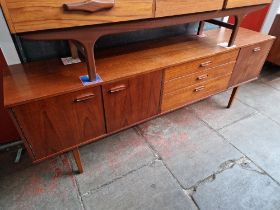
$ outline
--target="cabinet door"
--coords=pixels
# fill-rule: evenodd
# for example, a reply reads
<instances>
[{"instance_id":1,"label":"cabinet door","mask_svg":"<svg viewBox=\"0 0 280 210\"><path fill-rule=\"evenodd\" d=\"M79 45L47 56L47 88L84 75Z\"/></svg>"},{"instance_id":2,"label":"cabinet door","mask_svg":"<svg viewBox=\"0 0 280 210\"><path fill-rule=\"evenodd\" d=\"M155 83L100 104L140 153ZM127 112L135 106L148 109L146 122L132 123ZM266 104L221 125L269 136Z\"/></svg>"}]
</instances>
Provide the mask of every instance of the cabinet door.
<instances>
[{"instance_id":1,"label":"cabinet door","mask_svg":"<svg viewBox=\"0 0 280 210\"><path fill-rule=\"evenodd\" d=\"M268 41L251 46L246 47L241 49L234 69L232 75L229 85L231 87L238 86L239 84L254 80L258 77L266 59L271 47L273 43L273 40L269 40L271 41Z\"/></svg>"},{"instance_id":2,"label":"cabinet door","mask_svg":"<svg viewBox=\"0 0 280 210\"><path fill-rule=\"evenodd\" d=\"M44 158L65 150L79 144L92 139L105 133L104 115L100 87L96 87L90 89L84 90L55 97L43 100L41 100L18 106L13 109L20 128L21 128L27 142L30 146L36 160Z\"/></svg>"},{"instance_id":3,"label":"cabinet door","mask_svg":"<svg viewBox=\"0 0 280 210\"><path fill-rule=\"evenodd\" d=\"M112 83L107 84L102 86L106 120L107 131L112 132L120 129L127 126L155 115L159 112L159 105L161 88L162 74L161 70L143 75Z\"/></svg>"}]
</instances>

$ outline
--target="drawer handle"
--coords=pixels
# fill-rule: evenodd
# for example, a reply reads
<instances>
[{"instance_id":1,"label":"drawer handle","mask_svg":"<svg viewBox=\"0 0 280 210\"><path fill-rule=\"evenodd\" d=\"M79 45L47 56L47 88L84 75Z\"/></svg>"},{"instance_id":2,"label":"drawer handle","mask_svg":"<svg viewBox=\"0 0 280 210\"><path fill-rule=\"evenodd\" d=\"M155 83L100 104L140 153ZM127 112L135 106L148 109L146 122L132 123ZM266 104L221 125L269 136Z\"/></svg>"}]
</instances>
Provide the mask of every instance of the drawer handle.
<instances>
[{"instance_id":1,"label":"drawer handle","mask_svg":"<svg viewBox=\"0 0 280 210\"><path fill-rule=\"evenodd\" d=\"M116 93L124 90L128 87L125 85L120 85L115 87L114 87L109 90L108 92L111 93Z\"/></svg>"},{"instance_id":2,"label":"drawer handle","mask_svg":"<svg viewBox=\"0 0 280 210\"><path fill-rule=\"evenodd\" d=\"M194 92L198 92L204 90L205 88L205 86L201 86L196 88L195 87Z\"/></svg>"},{"instance_id":3,"label":"drawer handle","mask_svg":"<svg viewBox=\"0 0 280 210\"><path fill-rule=\"evenodd\" d=\"M110 9L110 8L114 7L115 2L116 1L112 0L109 2L103 2L99 0L87 0L85 1L73 3L67 3L63 4L63 8L68 11L77 11L94 12L106 9Z\"/></svg>"},{"instance_id":4,"label":"drawer handle","mask_svg":"<svg viewBox=\"0 0 280 210\"><path fill-rule=\"evenodd\" d=\"M95 98L96 95L94 94L87 94L89 95L85 95L77 98L73 101L76 103L82 102Z\"/></svg>"},{"instance_id":5,"label":"drawer handle","mask_svg":"<svg viewBox=\"0 0 280 210\"><path fill-rule=\"evenodd\" d=\"M206 74L204 75L199 76L198 75L197 80L203 80L208 78L208 75Z\"/></svg>"},{"instance_id":6,"label":"drawer handle","mask_svg":"<svg viewBox=\"0 0 280 210\"><path fill-rule=\"evenodd\" d=\"M253 52L257 52L261 51L261 47L257 47L253 49Z\"/></svg>"},{"instance_id":7,"label":"drawer handle","mask_svg":"<svg viewBox=\"0 0 280 210\"><path fill-rule=\"evenodd\" d=\"M206 67L212 64L212 61L206 61L208 62L201 63L200 66L201 67Z\"/></svg>"}]
</instances>

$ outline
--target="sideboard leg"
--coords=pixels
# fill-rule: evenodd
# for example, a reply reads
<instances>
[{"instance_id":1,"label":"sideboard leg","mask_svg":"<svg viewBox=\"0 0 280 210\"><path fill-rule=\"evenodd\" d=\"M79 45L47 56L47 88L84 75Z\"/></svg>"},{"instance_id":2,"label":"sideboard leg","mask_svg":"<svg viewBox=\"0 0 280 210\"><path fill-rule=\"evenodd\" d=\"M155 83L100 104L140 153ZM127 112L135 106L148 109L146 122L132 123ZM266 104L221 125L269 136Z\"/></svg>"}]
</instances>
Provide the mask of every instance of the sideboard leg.
<instances>
[{"instance_id":1,"label":"sideboard leg","mask_svg":"<svg viewBox=\"0 0 280 210\"><path fill-rule=\"evenodd\" d=\"M229 42L228 43L228 47L232 47L234 45L235 41L236 38L238 33L241 22L243 20L244 16L245 15L237 15L239 16L234 16L235 20L235 21L232 31Z\"/></svg>"},{"instance_id":2,"label":"sideboard leg","mask_svg":"<svg viewBox=\"0 0 280 210\"><path fill-rule=\"evenodd\" d=\"M93 42L83 42L82 44L84 48L86 57L86 61L87 65L89 80L91 81L95 81L96 79L96 69L94 53L94 45L95 41Z\"/></svg>"},{"instance_id":3,"label":"sideboard leg","mask_svg":"<svg viewBox=\"0 0 280 210\"><path fill-rule=\"evenodd\" d=\"M232 92L229 102L227 108L230 108L234 100L237 93L239 87L235 87Z\"/></svg>"},{"instance_id":4,"label":"sideboard leg","mask_svg":"<svg viewBox=\"0 0 280 210\"><path fill-rule=\"evenodd\" d=\"M75 160L76 164L78 168L78 172L81 173L83 173L83 166L81 160L80 153L78 148L74 148L76 149L72 150L73 156Z\"/></svg>"},{"instance_id":5,"label":"sideboard leg","mask_svg":"<svg viewBox=\"0 0 280 210\"><path fill-rule=\"evenodd\" d=\"M68 41L69 49L70 47L71 57L75 59L78 58L79 58L78 51L77 47L75 45L72 41Z\"/></svg>"},{"instance_id":6,"label":"sideboard leg","mask_svg":"<svg viewBox=\"0 0 280 210\"><path fill-rule=\"evenodd\" d=\"M199 23L198 32L197 30L197 35L201 35L199 36L203 35L203 33L205 22L204 21L200 21Z\"/></svg>"}]
</instances>

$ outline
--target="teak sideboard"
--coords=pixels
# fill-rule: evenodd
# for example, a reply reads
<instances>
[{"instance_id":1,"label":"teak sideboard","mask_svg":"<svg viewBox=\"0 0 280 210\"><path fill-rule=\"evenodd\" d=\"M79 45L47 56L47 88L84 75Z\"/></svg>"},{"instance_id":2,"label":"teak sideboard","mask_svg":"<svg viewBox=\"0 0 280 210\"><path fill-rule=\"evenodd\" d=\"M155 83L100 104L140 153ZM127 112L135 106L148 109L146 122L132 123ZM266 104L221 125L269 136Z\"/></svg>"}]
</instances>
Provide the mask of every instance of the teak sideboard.
<instances>
[{"instance_id":1,"label":"teak sideboard","mask_svg":"<svg viewBox=\"0 0 280 210\"><path fill-rule=\"evenodd\" d=\"M30 156L35 163L68 151L72 151L80 173L83 170L78 147L89 143L140 123L227 90L233 87L233 91L228 107L232 104L235 95L240 85L257 79L275 38L245 29L239 28L240 22L246 13L264 7L270 0L206 0L202 1L160 0L117 0L76 2L75 0L62 1L36 0L0 0L11 32L26 39L39 40L55 40L62 39L74 41L87 62L64 66L60 60L41 61L9 66L4 72L4 105L9 111L19 131ZM103 35L186 23L200 20L198 34L190 34L132 44L126 46L96 52L92 49L96 40ZM215 19L228 15L236 15L236 23L232 25ZM221 28L203 32L204 21L221 26ZM84 85L78 78L88 74L90 85ZM98 75L102 79L99 82L95 81Z\"/></svg>"}]
</instances>

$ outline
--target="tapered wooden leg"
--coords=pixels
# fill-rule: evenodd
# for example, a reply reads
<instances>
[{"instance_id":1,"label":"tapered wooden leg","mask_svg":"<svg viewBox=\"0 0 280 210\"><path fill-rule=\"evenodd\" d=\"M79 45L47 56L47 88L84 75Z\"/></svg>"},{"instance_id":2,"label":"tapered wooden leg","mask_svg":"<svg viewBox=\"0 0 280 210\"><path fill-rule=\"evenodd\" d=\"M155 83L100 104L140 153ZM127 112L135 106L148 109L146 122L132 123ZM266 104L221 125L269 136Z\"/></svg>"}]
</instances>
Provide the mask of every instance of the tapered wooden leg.
<instances>
[{"instance_id":1,"label":"tapered wooden leg","mask_svg":"<svg viewBox=\"0 0 280 210\"><path fill-rule=\"evenodd\" d=\"M203 33L205 22L204 21L200 21L199 23L198 32L197 30L197 35L201 35L199 36L203 35Z\"/></svg>"},{"instance_id":2,"label":"tapered wooden leg","mask_svg":"<svg viewBox=\"0 0 280 210\"><path fill-rule=\"evenodd\" d=\"M237 16L234 16L235 20L234 27L233 27L229 42L228 43L228 47L232 47L234 45L235 41L236 38L238 33L241 22L243 19L245 15L241 15Z\"/></svg>"},{"instance_id":3,"label":"tapered wooden leg","mask_svg":"<svg viewBox=\"0 0 280 210\"><path fill-rule=\"evenodd\" d=\"M234 100L237 93L239 87L235 87L232 92L229 102L227 108L230 108Z\"/></svg>"},{"instance_id":4,"label":"tapered wooden leg","mask_svg":"<svg viewBox=\"0 0 280 210\"><path fill-rule=\"evenodd\" d=\"M73 150L72 151L73 155L77 166L78 167L78 171L79 173L83 173L83 166L81 160L80 153L78 148L77 148Z\"/></svg>"}]
</instances>

